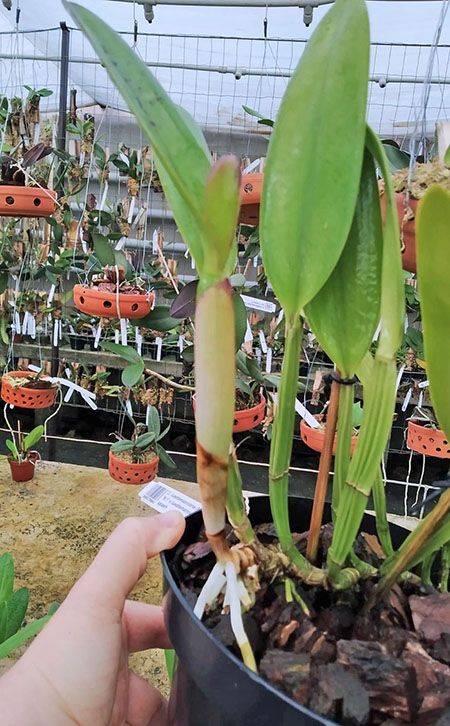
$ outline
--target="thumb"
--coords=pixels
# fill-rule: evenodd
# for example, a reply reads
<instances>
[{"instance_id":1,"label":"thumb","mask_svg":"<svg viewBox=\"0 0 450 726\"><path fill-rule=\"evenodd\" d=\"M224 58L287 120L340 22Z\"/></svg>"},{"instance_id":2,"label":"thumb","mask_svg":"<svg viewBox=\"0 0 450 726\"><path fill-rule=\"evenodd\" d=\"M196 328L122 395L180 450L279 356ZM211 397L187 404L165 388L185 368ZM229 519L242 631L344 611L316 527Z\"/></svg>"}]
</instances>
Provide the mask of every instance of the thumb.
<instances>
[{"instance_id":1,"label":"thumb","mask_svg":"<svg viewBox=\"0 0 450 726\"><path fill-rule=\"evenodd\" d=\"M170 511L156 516L137 518L128 518L121 522L104 544L90 566L72 590L67 599L80 598L87 599L93 607L96 602L121 611L129 593L144 573L149 559L164 550L172 547L178 542L184 531L185 523L183 516L178 511Z\"/></svg>"}]
</instances>

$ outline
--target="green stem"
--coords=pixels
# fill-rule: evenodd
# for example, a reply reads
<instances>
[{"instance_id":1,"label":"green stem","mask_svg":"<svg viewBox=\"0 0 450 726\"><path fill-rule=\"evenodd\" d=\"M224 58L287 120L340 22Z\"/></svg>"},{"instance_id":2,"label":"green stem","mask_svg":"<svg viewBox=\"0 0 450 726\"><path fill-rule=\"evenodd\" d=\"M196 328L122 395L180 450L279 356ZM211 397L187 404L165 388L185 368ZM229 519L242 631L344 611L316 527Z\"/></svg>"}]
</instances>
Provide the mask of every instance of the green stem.
<instances>
[{"instance_id":1,"label":"green stem","mask_svg":"<svg viewBox=\"0 0 450 726\"><path fill-rule=\"evenodd\" d=\"M289 469L292 450L298 371L302 333L301 319L297 316L286 318L285 352L283 362L272 435L269 470L269 486L271 510L281 549L298 569L301 576L306 580L311 579L316 574L320 581L323 581L323 573L308 562L298 551L294 544L290 527L288 501L288 491Z\"/></svg>"},{"instance_id":2,"label":"green stem","mask_svg":"<svg viewBox=\"0 0 450 726\"><path fill-rule=\"evenodd\" d=\"M383 550L387 557L393 554L393 547L390 532L389 523L387 517L386 501L384 485L380 469L379 468L373 485L372 492L376 517L376 525L378 537Z\"/></svg>"},{"instance_id":3,"label":"green stem","mask_svg":"<svg viewBox=\"0 0 450 726\"><path fill-rule=\"evenodd\" d=\"M440 583L439 588L441 592L448 592L448 582L450 571L450 543L448 543L442 547L441 552L441 572Z\"/></svg>"},{"instance_id":4,"label":"green stem","mask_svg":"<svg viewBox=\"0 0 450 726\"><path fill-rule=\"evenodd\" d=\"M331 582L335 582L356 538L372 487L376 477L392 424L395 401L396 366L392 361L377 359L374 362L370 385L366 387L366 396L363 418L357 445L348 470L346 484L340 498L331 547L328 553L327 564L328 576Z\"/></svg>"},{"instance_id":5,"label":"green stem","mask_svg":"<svg viewBox=\"0 0 450 726\"><path fill-rule=\"evenodd\" d=\"M227 497L226 505L228 517L241 543L248 544L255 540L255 535L251 524L246 512L242 491L242 482L238 464L234 447L233 448L229 458Z\"/></svg>"},{"instance_id":6,"label":"green stem","mask_svg":"<svg viewBox=\"0 0 450 726\"><path fill-rule=\"evenodd\" d=\"M343 490L346 479L351 456L351 442L353 429L352 424L352 419L354 395L354 389L353 385L342 385L340 389L338 415L336 456L335 459L333 484L332 491L332 514L334 522L338 508L340 495Z\"/></svg>"},{"instance_id":7,"label":"green stem","mask_svg":"<svg viewBox=\"0 0 450 726\"><path fill-rule=\"evenodd\" d=\"M428 586L432 585L431 576L431 569L437 552L433 552L433 553L424 559L422 563L421 570L421 574L422 584Z\"/></svg>"}]
</instances>

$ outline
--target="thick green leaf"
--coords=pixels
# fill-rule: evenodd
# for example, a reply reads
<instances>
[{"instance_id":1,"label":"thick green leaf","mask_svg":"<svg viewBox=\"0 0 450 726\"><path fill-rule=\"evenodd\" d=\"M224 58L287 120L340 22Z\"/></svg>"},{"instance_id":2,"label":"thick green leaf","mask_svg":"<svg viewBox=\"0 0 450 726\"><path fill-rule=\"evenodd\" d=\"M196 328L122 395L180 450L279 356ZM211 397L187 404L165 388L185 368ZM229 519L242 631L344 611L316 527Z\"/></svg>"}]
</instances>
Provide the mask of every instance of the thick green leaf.
<instances>
[{"instance_id":1,"label":"thick green leaf","mask_svg":"<svg viewBox=\"0 0 450 726\"><path fill-rule=\"evenodd\" d=\"M121 377L123 385L127 387L131 387L137 384L140 380L144 370L144 365L143 361L136 363L132 363L123 369Z\"/></svg>"},{"instance_id":2,"label":"thick green leaf","mask_svg":"<svg viewBox=\"0 0 450 726\"><path fill-rule=\"evenodd\" d=\"M194 345L190 345L185 348L184 349L181 355L181 356L184 361L188 363L192 363L194 362L195 352L195 347Z\"/></svg>"},{"instance_id":3,"label":"thick green leaf","mask_svg":"<svg viewBox=\"0 0 450 726\"><path fill-rule=\"evenodd\" d=\"M157 454L161 460L164 465L171 469L176 469L177 467L176 463L172 458L165 450L161 445L157 444L155 448Z\"/></svg>"},{"instance_id":4,"label":"thick green leaf","mask_svg":"<svg viewBox=\"0 0 450 726\"><path fill-rule=\"evenodd\" d=\"M450 436L450 322L450 193L436 184L428 190L420 202L416 219L417 251L417 265L420 294L424 344L431 399L440 426L449 440Z\"/></svg>"},{"instance_id":5,"label":"thick green leaf","mask_svg":"<svg viewBox=\"0 0 450 726\"><path fill-rule=\"evenodd\" d=\"M111 342L107 341L101 343L101 347L105 350L115 353L124 359L131 363L142 363L142 358L134 349L129 346L126 346Z\"/></svg>"},{"instance_id":6,"label":"thick green leaf","mask_svg":"<svg viewBox=\"0 0 450 726\"><path fill-rule=\"evenodd\" d=\"M44 432L44 425L38 425L25 437L23 445L24 450L27 451L33 447L41 438Z\"/></svg>"},{"instance_id":7,"label":"thick green leaf","mask_svg":"<svg viewBox=\"0 0 450 726\"><path fill-rule=\"evenodd\" d=\"M129 440L122 439L112 444L111 449L111 451L115 453L124 451L129 450L133 448L133 442Z\"/></svg>"},{"instance_id":8,"label":"thick green leaf","mask_svg":"<svg viewBox=\"0 0 450 726\"><path fill-rule=\"evenodd\" d=\"M232 297L234 312L235 336L235 350L238 351L244 339L247 326L247 313L245 305L240 294L234 293Z\"/></svg>"},{"instance_id":9,"label":"thick green leaf","mask_svg":"<svg viewBox=\"0 0 450 726\"><path fill-rule=\"evenodd\" d=\"M388 159L390 166L391 172L394 173L399 170L409 167L410 158L408 154L402 151L396 146L391 143L383 141L383 145L385 153Z\"/></svg>"},{"instance_id":10,"label":"thick green leaf","mask_svg":"<svg viewBox=\"0 0 450 726\"><path fill-rule=\"evenodd\" d=\"M7 623L6 632L4 640L8 639L18 631L22 624L25 617L28 606L29 598L29 590L25 586L17 590L10 596L6 602L7 612Z\"/></svg>"},{"instance_id":11,"label":"thick green leaf","mask_svg":"<svg viewBox=\"0 0 450 726\"><path fill-rule=\"evenodd\" d=\"M167 306L156 306L148 315L143 318L135 320L129 320L132 325L138 326L142 329L144 328L161 332L166 332L175 328L180 324L180 320L170 316L170 308Z\"/></svg>"},{"instance_id":12,"label":"thick green leaf","mask_svg":"<svg viewBox=\"0 0 450 726\"><path fill-rule=\"evenodd\" d=\"M8 552L6 552L0 556L0 603L9 598L13 592L14 578L14 564L12 555Z\"/></svg>"},{"instance_id":13,"label":"thick green leaf","mask_svg":"<svg viewBox=\"0 0 450 726\"><path fill-rule=\"evenodd\" d=\"M157 169L180 231L198 265L202 258L201 214L205 182L211 164L209 155L205 151L205 143L198 143L199 131L193 133L192 122L186 122L186 114L180 113L165 91L140 58L112 29L90 11L77 4L64 2L66 8L87 36L114 83L136 118L144 134L149 140L154 150Z\"/></svg>"},{"instance_id":14,"label":"thick green leaf","mask_svg":"<svg viewBox=\"0 0 450 726\"><path fill-rule=\"evenodd\" d=\"M0 644L0 659L4 658L25 642L26 640L40 632L40 631L49 620L52 614L49 609L49 614L27 625L12 636Z\"/></svg>"},{"instance_id":15,"label":"thick green leaf","mask_svg":"<svg viewBox=\"0 0 450 726\"><path fill-rule=\"evenodd\" d=\"M326 353L335 363L344 377L352 377L372 342L373 336L380 318L381 273L383 242L379 195L374 163L371 154L365 151L360 187L352 226L342 254L336 266L324 286L304 309L312 330Z\"/></svg>"},{"instance_id":16,"label":"thick green leaf","mask_svg":"<svg viewBox=\"0 0 450 726\"><path fill-rule=\"evenodd\" d=\"M0 602L0 645L6 638L7 629L8 623L8 614L7 603L7 601Z\"/></svg>"},{"instance_id":17,"label":"thick green leaf","mask_svg":"<svg viewBox=\"0 0 450 726\"><path fill-rule=\"evenodd\" d=\"M161 427L160 418L160 414L155 406L149 406L147 410L146 419L147 430L154 433L156 440L160 439L160 425Z\"/></svg>"},{"instance_id":18,"label":"thick green leaf","mask_svg":"<svg viewBox=\"0 0 450 726\"><path fill-rule=\"evenodd\" d=\"M115 266L115 257L114 250L111 245L108 241L107 237L99 233L93 232L92 234L94 250L97 257L100 262L103 266Z\"/></svg>"},{"instance_id":19,"label":"thick green leaf","mask_svg":"<svg viewBox=\"0 0 450 726\"><path fill-rule=\"evenodd\" d=\"M255 117L259 119L263 119L266 117L258 111L251 108L245 105L242 106L242 107L244 111L250 115Z\"/></svg>"},{"instance_id":20,"label":"thick green leaf","mask_svg":"<svg viewBox=\"0 0 450 726\"><path fill-rule=\"evenodd\" d=\"M223 279L232 243L235 236L240 204L240 163L238 158L233 156L223 156L213 166L208 176L205 191L205 236L209 240L208 254L204 256L202 273L210 279Z\"/></svg>"},{"instance_id":21,"label":"thick green leaf","mask_svg":"<svg viewBox=\"0 0 450 726\"><path fill-rule=\"evenodd\" d=\"M261 247L265 269L280 303L288 317L296 315L320 290L338 261L350 230L359 186L364 146L369 54L369 31L367 13L364 0L337 0L321 21L309 41L285 93L269 145L265 170L260 222Z\"/></svg>"},{"instance_id":22,"label":"thick green leaf","mask_svg":"<svg viewBox=\"0 0 450 726\"><path fill-rule=\"evenodd\" d=\"M231 275L229 279L230 285L235 288L242 287L245 285L246 279L245 275L241 273L236 273L232 275Z\"/></svg>"},{"instance_id":23,"label":"thick green leaf","mask_svg":"<svg viewBox=\"0 0 450 726\"><path fill-rule=\"evenodd\" d=\"M155 434L152 430L151 432L147 432L137 437L135 441L135 445L138 449L143 450L149 447L155 440Z\"/></svg>"},{"instance_id":24,"label":"thick green leaf","mask_svg":"<svg viewBox=\"0 0 450 726\"><path fill-rule=\"evenodd\" d=\"M12 440L7 439L5 442L6 445L13 455L14 459L18 460L18 451L16 446Z\"/></svg>"}]
</instances>

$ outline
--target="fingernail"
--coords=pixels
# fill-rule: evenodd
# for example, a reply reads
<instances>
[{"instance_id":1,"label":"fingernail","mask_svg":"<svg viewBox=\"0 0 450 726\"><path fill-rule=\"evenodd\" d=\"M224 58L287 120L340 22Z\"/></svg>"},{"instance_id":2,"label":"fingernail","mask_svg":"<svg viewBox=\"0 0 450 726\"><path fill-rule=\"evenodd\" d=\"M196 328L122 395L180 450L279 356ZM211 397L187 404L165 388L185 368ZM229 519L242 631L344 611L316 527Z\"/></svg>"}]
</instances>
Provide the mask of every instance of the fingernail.
<instances>
[{"instance_id":1,"label":"fingernail","mask_svg":"<svg viewBox=\"0 0 450 726\"><path fill-rule=\"evenodd\" d=\"M166 527L171 528L179 527L181 521L183 517L182 517L181 513L176 510L172 510L161 514L158 516L159 522L162 526Z\"/></svg>"}]
</instances>

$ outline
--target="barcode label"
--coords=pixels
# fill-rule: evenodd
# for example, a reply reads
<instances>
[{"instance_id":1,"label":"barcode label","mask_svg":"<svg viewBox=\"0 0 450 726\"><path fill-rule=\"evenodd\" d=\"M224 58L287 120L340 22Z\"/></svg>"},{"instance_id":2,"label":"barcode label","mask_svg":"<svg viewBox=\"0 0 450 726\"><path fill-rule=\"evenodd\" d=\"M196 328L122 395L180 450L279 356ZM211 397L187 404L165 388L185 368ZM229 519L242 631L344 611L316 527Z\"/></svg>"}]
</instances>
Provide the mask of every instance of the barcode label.
<instances>
[{"instance_id":1,"label":"barcode label","mask_svg":"<svg viewBox=\"0 0 450 726\"><path fill-rule=\"evenodd\" d=\"M183 516L187 516L201 509L201 506L199 502L185 495L173 488L159 481L153 481L144 487L139 493L141 500L148 505L159 512L165 512L171 510L178 510Z\"/></svg>"}]
</instances>

